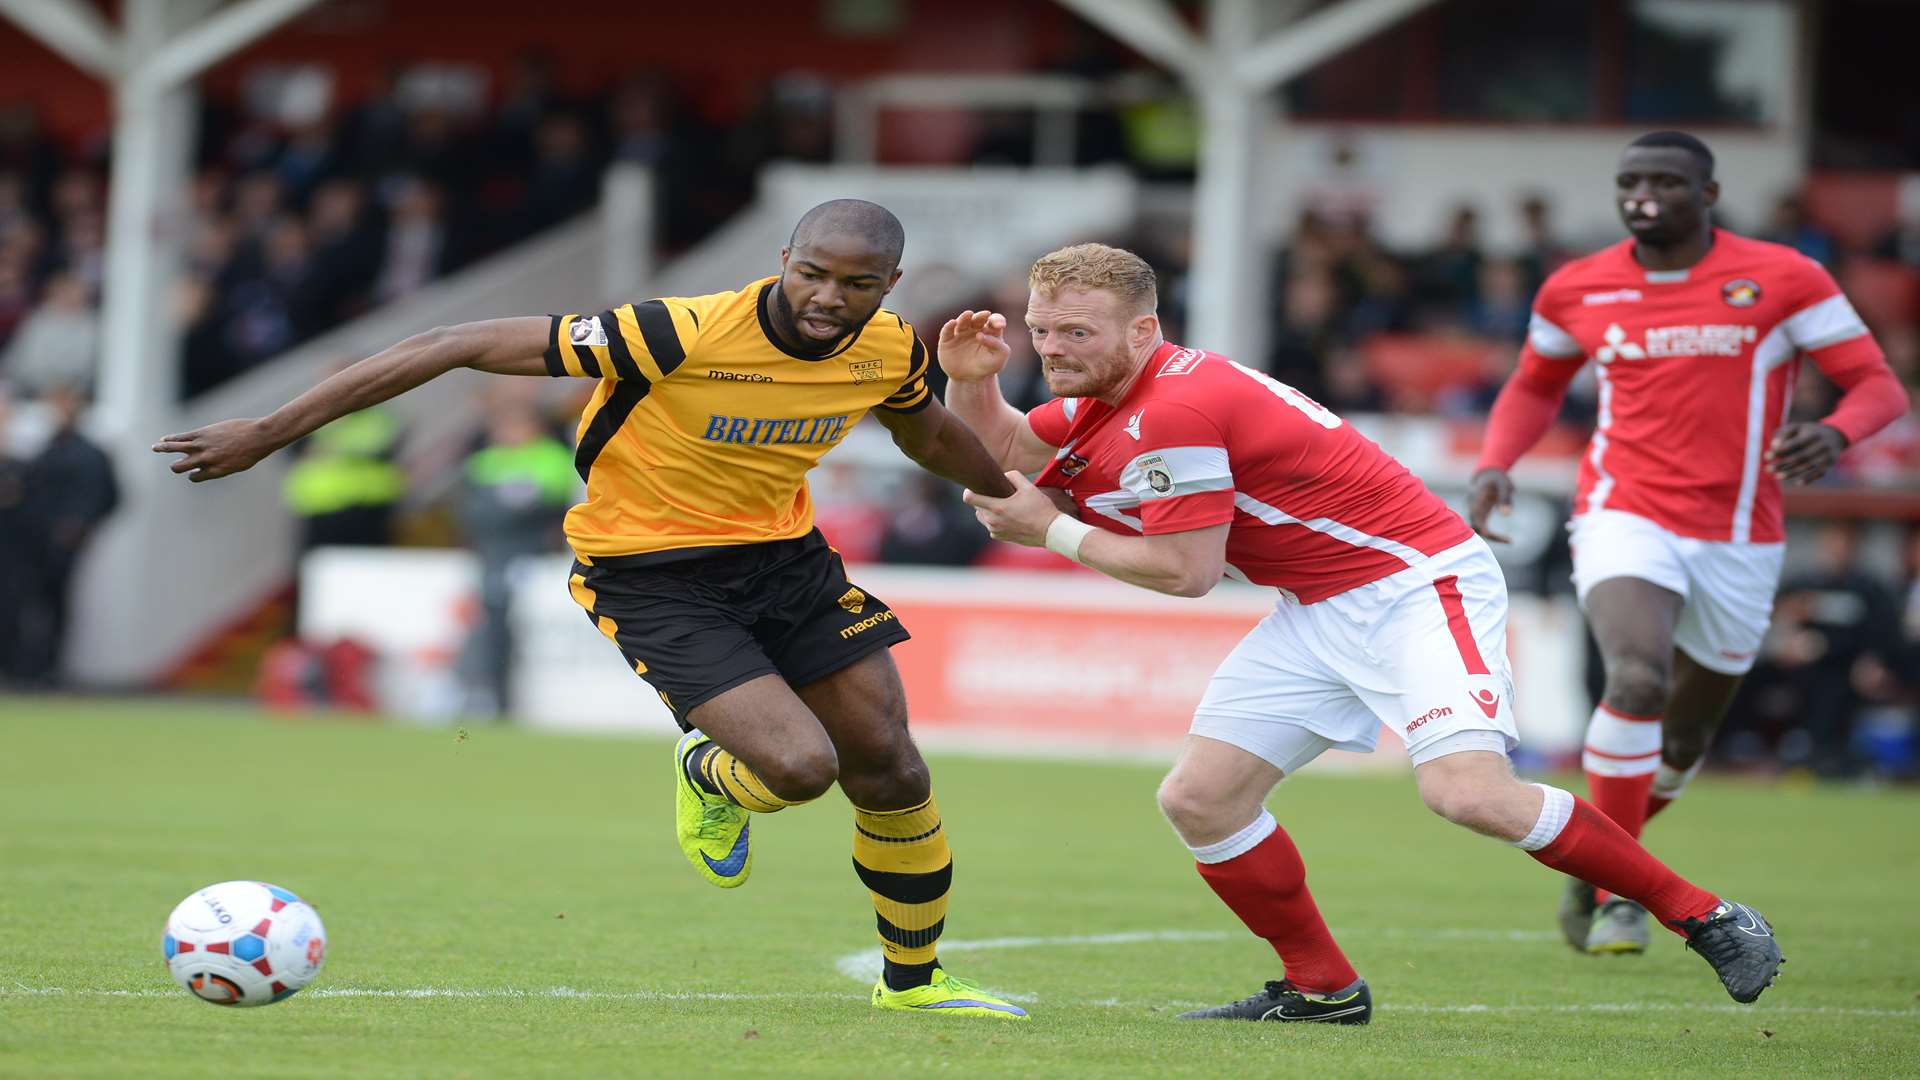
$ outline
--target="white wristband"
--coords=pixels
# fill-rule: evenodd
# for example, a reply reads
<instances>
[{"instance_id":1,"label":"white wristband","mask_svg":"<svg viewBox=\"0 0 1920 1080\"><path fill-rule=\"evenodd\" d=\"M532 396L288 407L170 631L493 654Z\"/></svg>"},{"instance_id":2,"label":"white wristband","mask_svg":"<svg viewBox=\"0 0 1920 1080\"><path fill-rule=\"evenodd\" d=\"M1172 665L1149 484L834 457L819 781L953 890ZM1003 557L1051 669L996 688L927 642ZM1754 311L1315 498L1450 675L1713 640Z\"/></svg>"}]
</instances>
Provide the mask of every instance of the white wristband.
<instances>
[{"instance_id":1,"label":"white wristband","mask_svg":"<svg viewBox=\"0 0 1920 1080\"><path fill-rule=\"evenodd\" d=\"M1094 527L1062 513L1056 516L1048 526L1045 539L1045 548L1075 562L1081 562L1080 549L1086 537L1095 531Z\"/></svg>"}]
</instances>

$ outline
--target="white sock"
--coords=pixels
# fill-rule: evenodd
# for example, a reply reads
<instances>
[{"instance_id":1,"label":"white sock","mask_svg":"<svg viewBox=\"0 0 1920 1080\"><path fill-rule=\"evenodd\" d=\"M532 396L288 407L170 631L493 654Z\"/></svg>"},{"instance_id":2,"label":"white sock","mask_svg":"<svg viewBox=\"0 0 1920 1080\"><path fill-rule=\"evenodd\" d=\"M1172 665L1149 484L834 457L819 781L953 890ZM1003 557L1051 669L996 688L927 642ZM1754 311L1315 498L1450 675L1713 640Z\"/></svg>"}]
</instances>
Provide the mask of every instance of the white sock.
<instances>
[{"instance_id":1,"label":"white sock","mask_svg":"<svg viewBox=\"0 0 1920 1080\"><path fill-rule=\"evenodd\" d=\"M1277 831L1277 821L1268 810L1262 809L1259 815L1249 824L1229 837L1213 843L1197 846L1187 845L1198 862L1210 864L1225 862L1249 851Z\"/></svg>"},{"instance_id":2,"label":"white sock","mask_svg":"<svg viewBox=\"0 0 1920 1080\"><path fill-rule=\"evenodd\" d=\"M1676 770L1662 761L1657 768L1651 789L1651 795L1668 801L1678 798L1690 782L1700 771L1704 763L1704 754L1685 770Z\"/></svg>"},{"instance_id":3,"label":"white sock","mask_svg":"<svg viewBox=\"0 0 1920 1080\"><path fill-rule=\"evenodd\" d=\"M1533 784L1545 794L1539 818L1525 837L1512 842L1514 846L1529 852L1541 850L1556 840L1568 823L1574 808L1574 797L1563 789L1542 784Z\"/></svg>"},{"instance_id":4,"label":"white sock","mask_svg":"<svg viewBox=\"0 0 1920 1080\"><path fill-rule=\"evenodd\" d=\"M1653 773L1660 762L1662 724L1658 717L1632 717L1615 712L1603 704L1594 709L1585 739L1582 767L1585 771L1604 776L1638 776Z\"/></svg>"}]
</instances>

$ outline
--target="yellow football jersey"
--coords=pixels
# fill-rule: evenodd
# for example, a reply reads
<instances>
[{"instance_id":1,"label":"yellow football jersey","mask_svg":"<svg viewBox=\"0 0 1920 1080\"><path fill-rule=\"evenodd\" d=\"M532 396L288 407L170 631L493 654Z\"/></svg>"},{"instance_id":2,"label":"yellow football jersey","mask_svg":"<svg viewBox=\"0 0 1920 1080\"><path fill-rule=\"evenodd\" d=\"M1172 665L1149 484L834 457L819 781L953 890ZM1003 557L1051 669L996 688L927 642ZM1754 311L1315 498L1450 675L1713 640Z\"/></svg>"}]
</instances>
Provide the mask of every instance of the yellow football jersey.
<instances>
[{"instance_id":1,"label":"yellow football jersey","mask_svg":"<svg viewBox=\"0 0 1920 1080\"><path fill-rule=\"evenodd\" d=\"M814 513L804 475L874 406L911 414L930 403L927 353L909 324L885 308L831 355L813 359L789 352L774 336L764 307L778 279L767 277L733 293L654 299L598 313L554 316L545 361L551 375L600 379L581 417L575 463L587 486L587 500L569 511L565 529L577 556L595 563L664 561L699 554L699 549L791 539L811 531Z\"/></svg>"}]
</instances>

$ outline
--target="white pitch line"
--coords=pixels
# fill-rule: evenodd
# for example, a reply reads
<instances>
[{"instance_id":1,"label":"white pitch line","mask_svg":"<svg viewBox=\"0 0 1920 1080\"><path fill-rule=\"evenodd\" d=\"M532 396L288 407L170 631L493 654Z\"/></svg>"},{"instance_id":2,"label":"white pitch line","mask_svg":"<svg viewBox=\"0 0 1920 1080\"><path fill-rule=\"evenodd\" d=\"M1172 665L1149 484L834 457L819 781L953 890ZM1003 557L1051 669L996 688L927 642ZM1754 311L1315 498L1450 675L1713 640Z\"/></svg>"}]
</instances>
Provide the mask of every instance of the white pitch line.
<instances>
[{"instance_id":1,"label":"white pitch line","mask_svg":"<svg viewBox=\"0 0 1920 1080\"><path fill-rule=\"evenodd\" d=\"M560 987L532 989L423 987L397 988L318 987L301 993L301 998L357 998L467 1000L577 1000L654 1002L720 1001L725 1002L806 1001L850 1001L852 995L812 993L761 994L687 991L597 991ZM1415 1014L1495 1015L1537 1013L1708 1013L1750 1016L1803 1015L1920 1019L1920 1009L1817 1006L1745 1006L1725 1003L1692 1005L1679 1003L1620 1002L1616 1003L1466 1004L1451 1005L1385 1002L1374 1006L1381 1011ZM17 985L0 987L0 997L151 998L184 998L183 992L173 989L88 989ZM1202 1007L1209 1002L1125 1001L1115 998L1079 999L1059 998L1056 1004L1124 1008Z\"/></svg>"},{"instance_id":2,"label":"white pitch line","mask_svg":"<svg viewBox=\"0 0 1920 1080\"><path fill-rule=\"evenodd\" d=\"M1474 1004L1458 1005L1440 1005L1413 1003L1397 1004L1388 1002L1376 1005L1376 1009L1398 1012L1429 1014L1532 1013L1632 1013L1655 1012L1693 1013L1704 1012L1762 1016L1775 1014L1905 1018L1920 1018L1920 1009L1820 1006L1764 1006L1723 1003L1701 1004L1633 1002L1611 1003L1556 1003L1493 1005Z\"/></svg>"},{"instance_id":3,"label":"white pitch line","mask_svg":"<svg viewBox=\"0 0 1920 1080\"><path fill-rule=\"evenodd\" d=\"M531 989L509 988L461 988L439 987L397 988L321 987L302 991L301 998L455 999L460 1000L568 999L658 1002L705 1001L748 1002L782 1000L833 1000L844 996L813 993L761 994L725 992L669 991L597 991L560 987ZM181 991L169 989L83 989L56 987L0 986L0 996L152 998L181 996Z\"/></svg>"},{"instance_id":4,"label":"white pitch line","mask_svg":"<svg viewBox=\"0 0 1920 1080\"><path fill-rule=\"evenodd\" d=\"M1137 944L1155 942L1211 941L1227 940L1244 935L1223 931L1162 930L1108 933L1104 934L998 938L973 940L942 940L939 947L942 953L988 950ZM1558 941L1561 935L1548 931L1447 928L1419 929L1384 927L1334 931L1337 937L1503 942ZM877 947L846 954L835 960L835 969L849 978L870 984L879 978L883 965L883 952Z\"/></svg>"}]
</instances>

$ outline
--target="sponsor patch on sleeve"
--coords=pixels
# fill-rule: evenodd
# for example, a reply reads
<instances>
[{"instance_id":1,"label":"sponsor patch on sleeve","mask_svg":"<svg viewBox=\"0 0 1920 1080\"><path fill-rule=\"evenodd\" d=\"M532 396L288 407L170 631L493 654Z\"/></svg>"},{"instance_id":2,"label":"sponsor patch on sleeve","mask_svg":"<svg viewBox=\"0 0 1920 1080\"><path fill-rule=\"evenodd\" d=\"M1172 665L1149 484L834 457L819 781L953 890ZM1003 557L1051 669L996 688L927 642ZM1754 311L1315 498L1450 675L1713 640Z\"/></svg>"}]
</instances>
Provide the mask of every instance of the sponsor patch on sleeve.
<instances>
[{"instance_id":1,"label":"sponsor patch on sleeve","mask_svg":"<svg viewBox=\"0 0 1920 1080\"><path fill-rule=\"evenodd\" d=\"M1165 496L1174 489L1174 482L1168 463L1162 455L1155 454L1142 457L1135 462L1147 484L1156 495Z\"/></svg>"},{"instance_id":2,"label":"sponsor patch on sleeve","mask_svg":"<svg viewBox=\"0 0 1920 1080\"><path fill-rule=\"evenodd\" d=\"M569 335L572 343L577 346L590 347L606 347L608 343L608 336L599 316L575 317L570 326Z\"/></svg>"}]
</instances>

